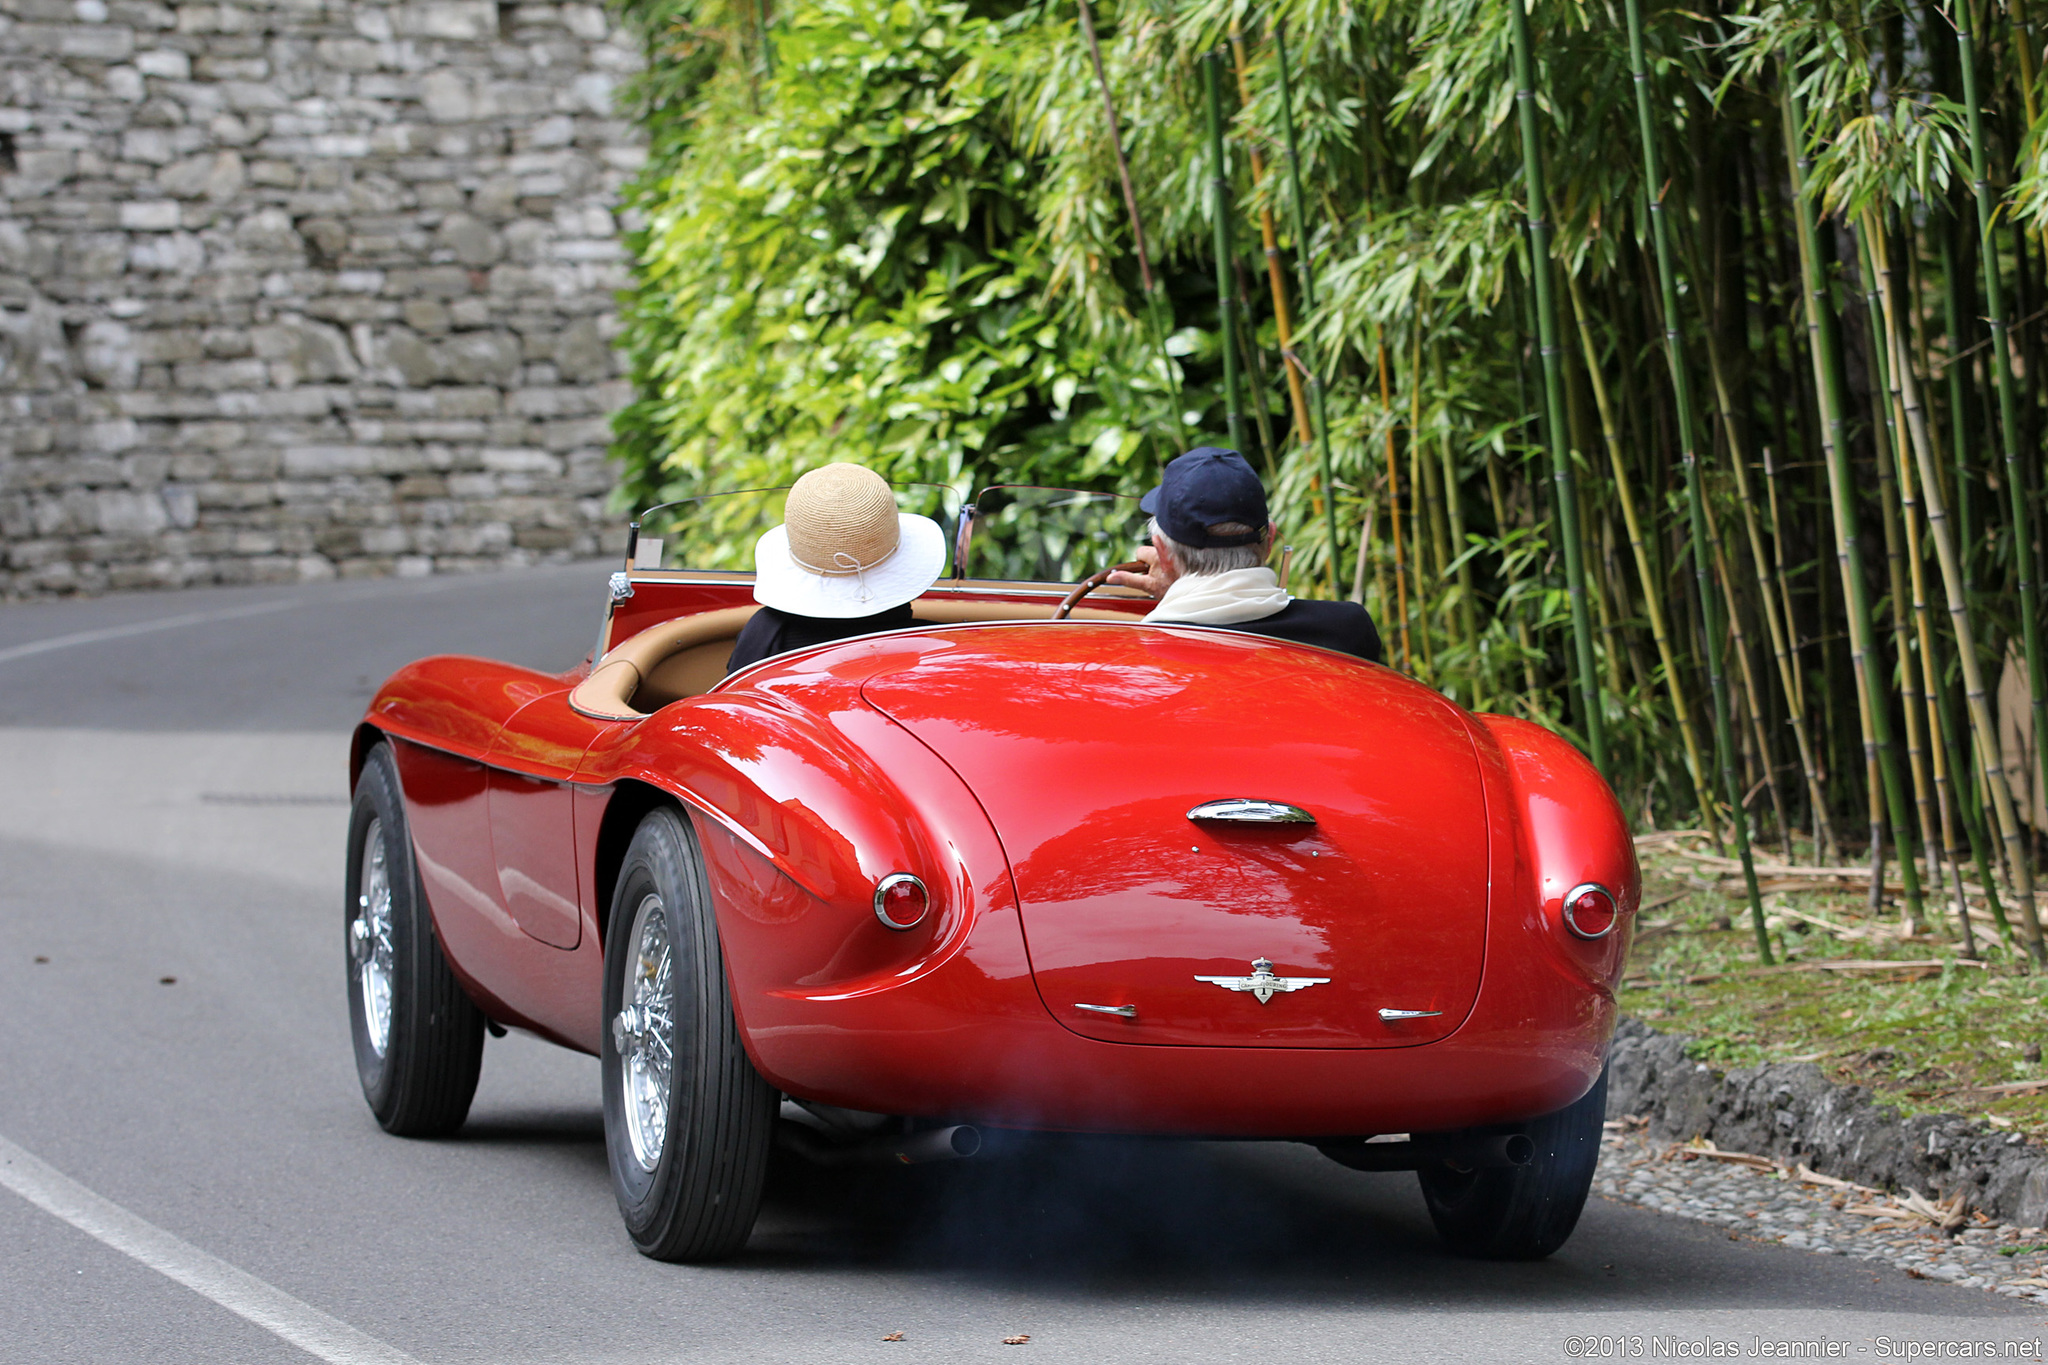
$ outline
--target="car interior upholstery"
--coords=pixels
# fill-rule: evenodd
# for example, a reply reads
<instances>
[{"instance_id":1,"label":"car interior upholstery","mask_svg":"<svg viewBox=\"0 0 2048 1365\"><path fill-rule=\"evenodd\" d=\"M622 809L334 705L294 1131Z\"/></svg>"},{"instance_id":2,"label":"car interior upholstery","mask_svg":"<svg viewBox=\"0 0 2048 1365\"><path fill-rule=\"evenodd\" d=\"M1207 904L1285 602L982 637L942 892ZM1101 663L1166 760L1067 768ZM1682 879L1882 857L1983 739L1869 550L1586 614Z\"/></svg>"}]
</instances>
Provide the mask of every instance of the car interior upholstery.
<instances>
[{"instance_id":1,"label":"car interior upholstery","mask_svg":"<svg viewBox=\"0 0 2048 1365\"><path fill-rule=\"evenodd\" d=\"M678 699L707 692L726 676L726 665L739 633L760 607L750 604L695 614L651 626L608 650L589 676L569 693L569 705L578 712L598 719L637 720ZM919 621L945 625L1051 619L1054 602L1011 603L927 598L918 600L913 609ZM1131 613L1083 606L1071 613L1074 619L1132 621Z\"/></svg>"}]
</instances>

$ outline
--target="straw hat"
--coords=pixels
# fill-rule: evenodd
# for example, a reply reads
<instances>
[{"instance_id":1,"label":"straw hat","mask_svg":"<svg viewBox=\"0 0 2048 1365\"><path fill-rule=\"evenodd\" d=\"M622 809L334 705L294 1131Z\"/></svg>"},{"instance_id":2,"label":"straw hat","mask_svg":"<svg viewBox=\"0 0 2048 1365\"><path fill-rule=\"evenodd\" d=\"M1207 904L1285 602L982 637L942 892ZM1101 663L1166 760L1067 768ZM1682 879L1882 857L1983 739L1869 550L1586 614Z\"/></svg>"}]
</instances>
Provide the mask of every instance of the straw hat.
<instances>
[{"instance_id":1,"label":"straw hat","mask_svg":"<svg viewBox=\"0 0 2048 1365\"><path fill-rule=\"evenodd\" d=\"M867 616L916 600L936 581L945 566L946 550L943 530L930 518L898 512L889 484L871 470L851 464L833 463L807 473L797 480L787 495L784 524L764 533L756 544L754 600L779 610L817 618L843 619Z\"/></svg>"}]
</instances>

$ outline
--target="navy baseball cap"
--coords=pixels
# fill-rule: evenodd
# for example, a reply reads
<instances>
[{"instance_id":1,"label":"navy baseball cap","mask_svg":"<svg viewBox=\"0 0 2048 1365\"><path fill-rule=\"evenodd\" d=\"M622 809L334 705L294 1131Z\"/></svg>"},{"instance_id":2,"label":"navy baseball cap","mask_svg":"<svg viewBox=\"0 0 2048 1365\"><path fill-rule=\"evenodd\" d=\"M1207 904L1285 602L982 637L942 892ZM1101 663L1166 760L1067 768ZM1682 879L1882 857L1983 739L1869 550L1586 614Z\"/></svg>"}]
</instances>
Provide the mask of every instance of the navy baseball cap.
<instances>
[{"instance_id":1,"label":"navy baseball cap","mask_svg":"<svg viewBox=\"0 0 2048 1365\"><path fill-rule=\"evenodd\" d=\"M1142 496L1141 507L1173 541L1196 549L1253 544L1265 534L1269 519L1266 497L1260 479L1239 453L1224 448L1200 447L1178 456L1165 467L1160 485ZM1250 529L1240 534L1214 535L1209 527L1236 522Z\"/></svg>"}]
</instances>

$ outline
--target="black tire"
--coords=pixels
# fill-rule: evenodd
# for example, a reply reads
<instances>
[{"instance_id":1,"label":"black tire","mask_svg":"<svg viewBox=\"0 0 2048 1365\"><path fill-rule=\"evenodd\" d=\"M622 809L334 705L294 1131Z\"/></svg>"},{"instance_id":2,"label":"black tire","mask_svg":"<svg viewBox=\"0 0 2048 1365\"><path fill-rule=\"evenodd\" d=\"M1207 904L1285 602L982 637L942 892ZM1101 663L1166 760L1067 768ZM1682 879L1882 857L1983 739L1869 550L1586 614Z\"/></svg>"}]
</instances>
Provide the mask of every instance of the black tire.
<instances>
[{"instance_id":1,"label":"black tire","mask_svg":"<svg viewBox=\"0 0 2048 1365\"><path fill-rule=\"evenodd\" d=\"M663 806L644 817L625 853L607 925L602 1051L602 1076L607 1154L617 1200L633 1246L652 1259L706 1263L736 1254L749 1238L761 1203L779 1098L746 1057L735 1019L706 874L694 833L679 810Z\"/></svg>"},{"instance_id":2,"label":"black tire","mask_svg":"<svg viewBox=\"0 0 2048 1365\"><path fill-rule=\"evenodd\" d=\"M398 1136L441 1136L458 1130L465 1120L478 1083L485 1030L485 1018L455 978L442 951L418 874L390 746L380 742L369 751L355 789L349 824L345 892L345 956L353 1045L363 1093L382 1128ZM374 1036L366 977L374 975L386 982L382 1048Z\"/></svg>"},{"instance_id":3,"label":"black tire","mask_svg":"<svg viewBox=\"0 0 2048 1365\"><path fill-rule=\"evenodd\" d=\"M1534 1143L1534 1156L1526 1166L1458 1171L1442 1164L1417 1172L1428 1209L1440 1237L1453 1252L1470 1257L1500 1260L1534 1260L1549 1256L1568 1240L1584 1207L1599 1158L1607 1090L1606 1070L1587 1094L1569 1107L1518 1127Z\"/></svg>"}]
</instances>

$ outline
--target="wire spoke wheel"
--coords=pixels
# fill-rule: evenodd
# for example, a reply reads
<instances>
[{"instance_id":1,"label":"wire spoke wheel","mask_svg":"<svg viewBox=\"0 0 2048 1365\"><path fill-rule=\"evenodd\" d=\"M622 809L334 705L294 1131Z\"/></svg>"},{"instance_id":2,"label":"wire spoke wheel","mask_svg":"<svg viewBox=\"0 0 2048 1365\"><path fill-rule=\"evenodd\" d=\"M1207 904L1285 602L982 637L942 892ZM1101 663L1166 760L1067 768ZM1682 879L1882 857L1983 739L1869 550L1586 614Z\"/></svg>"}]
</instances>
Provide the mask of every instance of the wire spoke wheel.
<instances>
[{"instance_id":1,"label":"wire spoke wheel","mask_svg":"<svg viewBox=\"0 0 2048 1365\"><path fill-rule=\"evenodd\" d=\"M669 1100L674 1064L674 955L659 895L645 896L636 909L629 947L631 970L630 999L613 1019L612 1032L621 1057L622 1102L634 1157L644 1171L655 1171L666 1141L669 1118Z\"/></svg>"},{"instance_id":2,"label":"wire spoke wheel","mask_svg":"<svg viewBox=\"0 0 2048 1365\"><path fill-rule=\"evenodd\" d=\"M378 1057L384 1057L389 1049L394 975L393 914L389 862L383 842L382 819L373 817L364 833L362 889L357 896L358 915L349 925L349 947L354 960L368 1044Z\"/></svg>"},{"instance_id":3,"label":"wire spoke wheel","mask_svg":"<svg viewBox=\"0 0 2048 1365\"><path fill-rule=\"evenodd\" d=\"M378 743L365 754L350 813L343 921L352 1040L360 1083L373 1114L387 1131L404 1136L434 1136L452 1132L464 1122L479 1079L485 1019L454 976L442 950L415 866L397 767L388 743Z\"/></svg>"},{"instance_id":4,"label":"wire spoke wheel","mask_svg":"<svg viewBox=\"0 0 2048 1365\"><path fill-rule=\"evenodd\" d=\"M694 831L680 810L662 806L644 816L624 854L606 922L602 1055L606 1145L614 1192L635 1248L652 1259L709 1262L743 1249L760 1206L778 1095L754 1069L744 1050L730 995L709 884Z\"/></svg>"}]
</instances>

